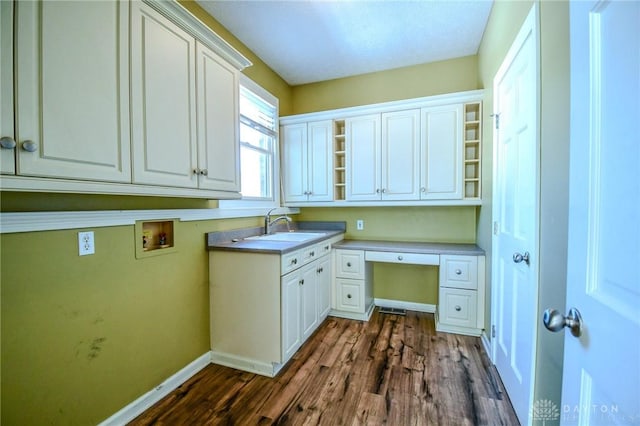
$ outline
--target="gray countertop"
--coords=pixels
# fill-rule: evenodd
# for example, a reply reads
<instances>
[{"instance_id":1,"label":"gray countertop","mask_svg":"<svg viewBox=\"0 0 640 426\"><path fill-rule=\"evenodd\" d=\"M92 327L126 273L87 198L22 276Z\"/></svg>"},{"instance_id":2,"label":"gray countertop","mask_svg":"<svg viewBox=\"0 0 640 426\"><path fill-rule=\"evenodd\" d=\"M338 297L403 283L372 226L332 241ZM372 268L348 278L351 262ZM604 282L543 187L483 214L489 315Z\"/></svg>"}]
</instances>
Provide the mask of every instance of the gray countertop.
<instances>
[{"instance_id":1,"label":"gray countertop","mask_svg":"<svg viewBox=\"0 0 640 426\"><path fill-rule=\"evenodd\" d=\"M282 254L306 247L344 233L346 229L346 222L296 222L291 224L291 229L295 232L318 232L323 234L319 237L304 241L277 241L253 239L245 239L249 237L261 235L263 231L262 227L237 229L237 230L214 232L206 234L207 250L213 251L217 250L259 253L265 253ZM274 230L277 232L285 232L288 230L286 225L280 225Z\"/></svg>"},{"instance_id":2,"label":"gray countertop","mask_svg":"<svg viewBox=\"0 0 640 426\"><path fill-rule=\"evenodd\" d=\"M462 255L484 255L486 252L474 244L440 243L414 242L386 241L354 240L343 240L333 245L334 248L341 249L390 252L398 252L422 254L439 254Z\"/></svg>"}]
</instances>

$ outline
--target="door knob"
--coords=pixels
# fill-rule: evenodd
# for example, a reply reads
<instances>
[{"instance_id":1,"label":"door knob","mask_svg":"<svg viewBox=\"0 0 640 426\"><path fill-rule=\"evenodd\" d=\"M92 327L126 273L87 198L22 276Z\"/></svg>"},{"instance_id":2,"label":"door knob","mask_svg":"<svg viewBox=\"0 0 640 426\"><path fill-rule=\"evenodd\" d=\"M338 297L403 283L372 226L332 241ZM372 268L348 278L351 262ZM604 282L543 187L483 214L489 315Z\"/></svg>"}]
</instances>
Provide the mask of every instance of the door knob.
<instances>
[{"instance_id":1,"label":"door knob","mask_svg":"<svg viewBox=\"0 0 640 426\"><path fill-rule=\"evenodd\" d=\"M529 266L530 256L529 252L525 252L524 254L516 253L513 254L513 259L514 263L520 263L524 261Z\"/></svg>"},{"instance_id":2,"label":"door knob","mask_svg":"<svg viewBox=\"0 0 640 426\"><path fill-rule=\"evenodd\" d=\"M566 317L558 311L554 309L546 309L543 314L543 323L547 329L553 332L557 332L566 327L571 330L571 334L575 337L580 337L582 333L582 320L580 312L575 308L570 308Z\"/></svg>"}]
</instances>

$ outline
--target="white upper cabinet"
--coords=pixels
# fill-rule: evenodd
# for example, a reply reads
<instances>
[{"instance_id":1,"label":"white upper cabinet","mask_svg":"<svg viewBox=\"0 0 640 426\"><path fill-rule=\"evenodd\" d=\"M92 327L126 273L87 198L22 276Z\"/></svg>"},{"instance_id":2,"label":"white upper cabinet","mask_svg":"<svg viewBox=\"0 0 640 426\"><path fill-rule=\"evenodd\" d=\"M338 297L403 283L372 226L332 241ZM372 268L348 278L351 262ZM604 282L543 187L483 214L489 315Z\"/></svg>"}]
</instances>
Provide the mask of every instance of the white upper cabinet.
<instances>
[{"instance_id":1,"label":"white upper cabinet","mask_svg":"<svg viewBox=\"0 0 640 426\"><path fill-rule=\"evenodd\" d=\"M146 4L136 1L132 6L131 51L132 87L133 183L197 188L198 184L196 116L196 39Z\"/></svg>"},{"instance_id":2,"label":"white upper cabinet","mask_svg":"<svg viewBox=\"0 0 640 426\"><path fill-rule=\"evenodd\" d=\"M364 116L345 119L346 133L346 200L351 201L380 199L381 193L381 170L380 166L381 150L381 114L373 114Z\"/></svg>"},{"instance_id":3,"label":"white upper cabinet","mask_svg":"<svg viewBox=\"0 0 640 426\"><path fill-rule=\"evenodd\" d=\"M15 143L14 120L13 97L13 2L9 1L2 1L0 4L0 173L15 174Z\"/></svg>"},{"instance_id":4,"label":"white upper cabinet","mask_svg":"<svg viewBox=\"0 0 640 426\"><path fill-rule=\"evenodd\" d=\"M129 57L128 53L129 11L128 2L75 2L26 1L14 3L16 15L15 40L16 118L16 170L19 175L102 181L131 182L130 154L129 107ZM5 2L3 2L3 46L5 42ZM5 123L3 104L3 128ZM5 63L3 47L3 68ZM3 69L3 87L5 78Z\"/></svg>"},{"instance_id":5,"label":"white upper cabinet","mask_svg":"<svg viewBox=\"0 0 640 426\"><path fill-rule=\"evenodd\" d=\"M381 200L386 201L419 199L419 173L420 160L419 125L420 115L419 110L408 110L357 117L346 120L346 157L347 161L346 172L346 201L360 201Z\"/></svg>"},{"instance_id":6,"label":"white upper cabinet","mask_svg":"<svg viewBox=\"0 0 640 426\"><path fill-rule=\"evenodd\" d=\"M199 188L235 192L240 192L240 163L239 138L238 71L232 67L212 51L200 43L197 43L197 84L198 160Z\"/></svg>"},{"instance_id":7,"label":"white upper cabinet","mask_svg":"<svg viewBox=\"0 0 640 426\"><path fill-rule=\"evenodd\" d=\"M283 142L282 147L284 196L285 202L331 201L333 196L332 175L332 120L287 125L282 127Z\"/></svg>"},{"instance_id":8,"label":"white upper cabinet","mask_svg":"<svg viewBox=\"0 0 640 426\"><path fill-rule=\"evenodd\" d=\"M382 154L381 159L382 175L381 200L415 200L419 198L420 160L420 112L417 108L412 110L391 112L382 114Z\"/></svg>"},{"instance_id":9,"label":"white upper cabinet","mask_svg":"<svg viewBox=\"0 0 640 426\"><path fill-rule=\"evenodd\" d=\"M434 199L440 200L449 199L462 199L463 179L463 153L462 118L463 104L424 108L421 112L422 137L421 142L421 170L420 197L425 200Z\"/></svg>"}]
</instances>

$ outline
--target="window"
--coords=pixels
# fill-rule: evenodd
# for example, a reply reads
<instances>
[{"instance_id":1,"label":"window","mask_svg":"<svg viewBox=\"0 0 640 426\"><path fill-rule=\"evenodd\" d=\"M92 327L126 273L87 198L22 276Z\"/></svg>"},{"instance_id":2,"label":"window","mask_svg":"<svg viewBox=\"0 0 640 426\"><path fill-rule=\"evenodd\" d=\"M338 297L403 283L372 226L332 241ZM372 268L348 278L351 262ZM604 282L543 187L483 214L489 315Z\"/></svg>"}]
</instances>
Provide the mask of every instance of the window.
<instances>
[{"instance_id":1,"label":"window","mask_svg":"<svg viewBox=\"0 0 640 426\"><path fill-rule=\"evenodd\" d=\"M278 99L244 76L241 79L239 96L241 187L242 201L223 201L219 206L236 208L249 207L274 207L279 205L279 194L276 184L278 180Z\"/></svg>"}]
</instances>

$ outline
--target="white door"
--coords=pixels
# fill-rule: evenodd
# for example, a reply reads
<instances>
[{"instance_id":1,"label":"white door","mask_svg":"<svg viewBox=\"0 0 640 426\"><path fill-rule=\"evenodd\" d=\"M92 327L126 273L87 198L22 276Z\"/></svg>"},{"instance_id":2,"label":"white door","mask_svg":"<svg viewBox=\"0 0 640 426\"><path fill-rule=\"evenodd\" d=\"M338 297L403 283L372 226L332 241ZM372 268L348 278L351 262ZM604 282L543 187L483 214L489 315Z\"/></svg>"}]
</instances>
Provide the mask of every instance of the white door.
<instances>
[{"instance_id":1,"label":"white door","mask_svg":"<svg viewBox=\"0 0 640 426\"><path fill-rule=\"evenodd\" d=\"M462 112L463 108L461 104L429 108L423 108L421 112L422 123L421 146L421 184L420 193L421 199L462 199L463 161Z\"/></svg>"},{"instance_id":2,"label":"white door","mask_svg":"<svg viewBox=\"0 0 640 426\"><path fill-rule=\"evenodd\" d=\"M201 43L197 43L197 90L198 110L197 114L198 130L198 156L199 188L233 192L240 192L240 176L239 129L238 88L237 71L222 59Z\"/></svg>"},{"instance_id":3,"label":"white door","mask_svg":"<svg viewBox=\"0 0 640 426\"><path fill-rule=\"evenodd\" d=\"M382 169L381 182L382 200L417 200L419 196L420 162L420 110L415 110L399 111L382 114L382 139L381 143L382 151L381 165Z\"/></svg>"},{"instance_id":4,"label":"white door","mask_svg":"<svg viewBox=\"0 0 640 426\"><path fill-rule=\"evenodd\" d=\"M497 128L494 132L494 193L493 212L494 218L492 292L493 296L492 317L495 333L492 343L495 364L521 423L527 424L532 400L537 315L538 245L538 128L537 106L538 102L537 53L537 9L534 5L494 79L494 110Z\"/></svg>"},{"instance_id":5,"label":"white door","mask_svg":"<svg viewBox=\"0 0 640 426\"><path fill-rule=\"evenodd\" d=\"M330 119L325 121L313 122L308 123L308 146L307 150L308 156L306 168L308 179L308 197L309 201L333 201L333 191L332 168L333 170L332 131L333 123Z\"/></svg>"},{"instance_id":6,"label":"white door","mask_svg":"<svg viewBox=\"0 0 640 426\"><path fill-rule=\"evenodd\" d=\"M564 366L561 415L561 423L574 425L637 424L640 420L640 171L640 147L637 128L640 117L640 2L588 2L570 3L571 39L571 118L569 231L567 287L567 308L576 307L582 315L583 325L582 335L578 338L567 332L565 338Z\"/></svg>"},{"instance_id":7,"label":"white door","mask_svg":"<svg viewBox=\"0 0 640 426\"><path fill-rule=\"evenodd\" d=\"M380 113L364 116L345 119L346 131L346 201L360 201L379 200L381 196L381 175L380 164L381 142Z\"/></svg>"},{"instance_id":8,"label":"white door","mask_svg":"<svg viewBox=\"0 0 640 426\"><path fill-rule=\"evenodd\" d=\"M0 4L0 138L2 138L0 149L0 173L7 174L15 174L15 145L14 122L13 95L13 2L9 1L2 1Z\"/></svg>"},{"instance_id":9,"label":"white door","mask_svg":"<svg viewBox=\"0 0 640 426\"><path fill-rule=\"evenodd\" d=\"M133 173L133 183L152 184L195 188L198 184L197 159L195 80L195 39L145 3L131 2L131 69L132 83L131 94Z\"/></svg>"},{"instance_id":10,"label":"white door","mask_svg":"<svg viewBox=\"0 0 640 426\"><path fill-rule=\"evenodd\" d=\"M318 277L317 285L318 303L318 314L320 322L324 320L328 315L331 308L332 267L332 255L327 255L319 260L317 269Z\"/></svg>"},{"instance_id":11,"label":"white door","mask_svg":"<svg viewBox=\"0 0 640 426\"><path fill-rule=\"evenodd\" d=\"M300 274L301 278L300 283L300 290L301 322L302 336L301 341L303 342L314 332L317 327L318 321L318 314L317 283L318 279L317 275L317 262L313 263L301 269Z\"/></svg>"},{"instance_id":12,"label":"white door","mask_svg":"<svg viewBox=\"0 0 640 426\"><path fill-rule=\"evenodd\" d=\"M282 147L283 167L283 176L284 196L285 202L294 202L307 201L308 196L307 167L307 123L284 125L282 129L283 141Z\"/></svg>"},{"instance_id":13,"label":"white door","mask_svg":"<svg viewBox=\"0 0 640 426\"><path fill-rule=\"evenodd\" d=\"M293 272L283 277L281 281L282 288L281 313L281 322L282 336L281 340L282 346L282 361L285 362L294 354L301 345L301 311L300 296L302 275L298 272Z\"/></svg>"},{"instance_id":14,"label":"white door","mask_svg":"<svg viewBox=\"0 0 640 426\"><path fill-rule=\"evenodd\" d=\"M131 181L129 114L129 59L128 50L129 2L77 2L21 1L13 3L16 9L15 56L16 104L17 173L21 175L127 182Z\"/></svg>"}]
</instances>

